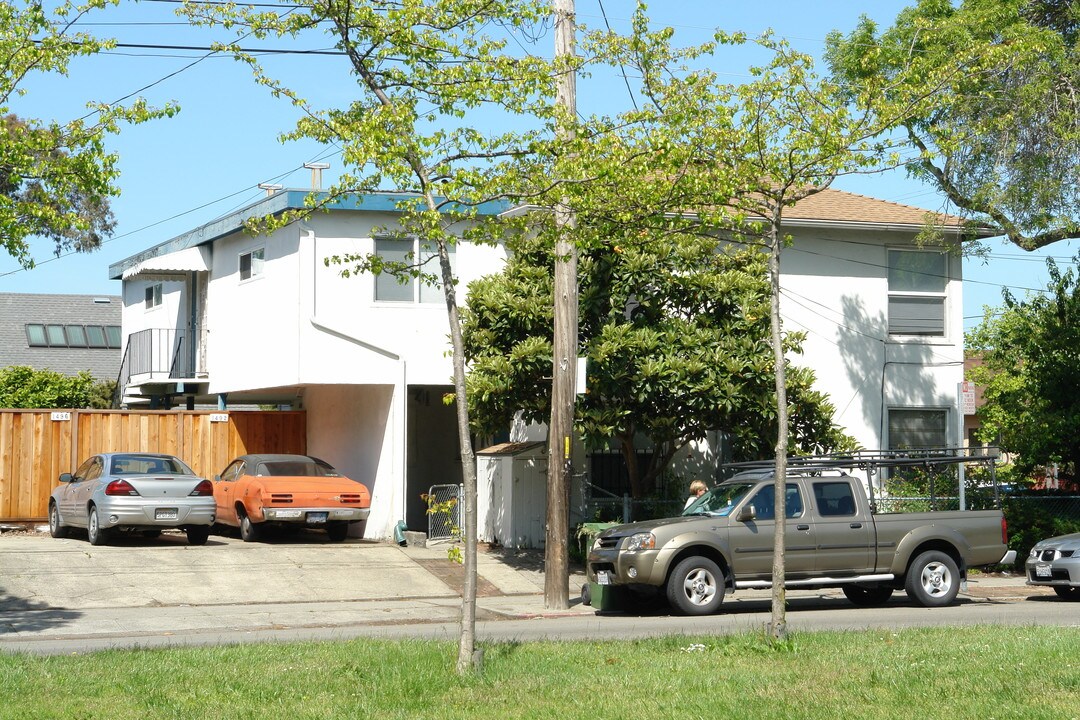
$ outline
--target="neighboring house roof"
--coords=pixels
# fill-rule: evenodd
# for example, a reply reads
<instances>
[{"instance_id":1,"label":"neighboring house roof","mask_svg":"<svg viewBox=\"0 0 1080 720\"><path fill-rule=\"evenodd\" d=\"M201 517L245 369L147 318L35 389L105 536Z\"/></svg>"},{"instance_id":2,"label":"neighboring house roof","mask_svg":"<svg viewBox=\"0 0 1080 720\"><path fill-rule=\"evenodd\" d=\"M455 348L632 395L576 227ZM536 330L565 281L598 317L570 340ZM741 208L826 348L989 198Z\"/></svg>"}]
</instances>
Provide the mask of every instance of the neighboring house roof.
<instances>
[{"instance_id":1,"label":"neighboring house roof","mask_svg":"<svg viewBox=\"0 0 1080 720\"><path fill-rule=\"evenodd\" d=\"M117 347L88 347L85 341L81 347L55 342L42 346L31 346L26 325L77 327L105 328L121 326L122 301L119 296L74 295L70 294L24 294L0 293L0 367L27 366L37 369L49 369L69 376L85 370L98 380L116 380L121 362L121 349ZM78 345L73 335L72 343Z\"/></svg>"},{"instance_id":2,"label":"neighboring house roof","mask_svg":"<svg viewBox=\"0 0 1080 720\"><path fill-rule=\"evenodd\" d=\"M784 219L797 224L801 221L841 224L853 223L891 226L897 229L914 229L924 227L929 220L937 227L956 229L965 228L966 219L956 216L830 188L803 199L784 211ZM980 235L993 230L990 226L978 225Z\"/></svg>"},{"instance_id":3,"label":"neighboring house roof","mask_svg":"<svg viewBox=\"0 0 1080 720\"><path fill-rule=\"evenodd\" d=\"M248 219L277 215L294 210L302 210L311 206L305 201L310 195L324 202L329 194L320 191L288 189L276 192L228 215L224 216L111 265L109 269L109 279L117 280L143 272L170 272L208 269L200 264L208 264L208 258L191 253L178 254L183 251L203 245L241 230ZM400 203L413 200L419 203L422 199L419 195L401 192L377 192L338 197L323 206L328 210L362 212L401 213ZM481 215L493 215L505 209L505 203L492 202L482 204L475 209ZM154 260L170 255L163 264Z\"/></svg>"}]
</instances>

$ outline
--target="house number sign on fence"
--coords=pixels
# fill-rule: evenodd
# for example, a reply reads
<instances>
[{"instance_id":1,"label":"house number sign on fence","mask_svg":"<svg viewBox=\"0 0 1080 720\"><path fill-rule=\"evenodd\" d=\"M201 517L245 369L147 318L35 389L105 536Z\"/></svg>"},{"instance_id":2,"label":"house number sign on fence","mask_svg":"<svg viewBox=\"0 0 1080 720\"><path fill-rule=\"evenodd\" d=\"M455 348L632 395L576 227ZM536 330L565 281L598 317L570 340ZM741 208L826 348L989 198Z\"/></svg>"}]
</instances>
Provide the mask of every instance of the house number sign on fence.
<instances>
[{"instance_id":1,"label":"house number sign on fence","mask_svg":"<svg viewBox=\"0 0 1080 720\"><path fill-rule=\"evenodd\" d=\"M209 417L210 422L228 422L229 416L227 413L211 413Z\"/></svg>"},{"instance_id":2,"label":"house number sign on fence","mask_svg":"<svg viewBox=\"0 0 1080 720\"><path fill-rule=\"evenodd\" d=\"M71 413L67 411L55 411L51 413L51 419L54 421L71 421Z\"/></svg>"}]
</instances>

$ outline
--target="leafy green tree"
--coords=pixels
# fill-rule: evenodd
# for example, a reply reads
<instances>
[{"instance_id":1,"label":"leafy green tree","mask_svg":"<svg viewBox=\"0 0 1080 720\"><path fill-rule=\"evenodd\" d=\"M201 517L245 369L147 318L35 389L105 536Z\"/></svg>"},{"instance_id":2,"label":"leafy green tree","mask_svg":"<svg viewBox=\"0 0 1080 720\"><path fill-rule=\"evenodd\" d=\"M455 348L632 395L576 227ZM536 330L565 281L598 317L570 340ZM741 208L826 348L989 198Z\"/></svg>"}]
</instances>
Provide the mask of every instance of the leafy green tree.
<instances>
[{"instance_id":1,"label":"leafy green tree","mask_svg":"<svg viewBox=\"0 0 1080 720\"><path fill-rule=\"evenodd\" d=\"M18 99L26 93L22 86L27 76L40 71L66 74L71 58L93 54L115 44L72 29L84 16L119 0L89 0L83 4L63 1L48 12L42 4L34 2L21 7L14 3L0 4L0 246L24 267L33 267L29 241L37 237L53 241L57 254L66 249L85 251L96 249L115 227L108 200L117 194L117 155L105 151L106 136L118 132L121 122L138 122L175 113L174 105L155 111L140 100L127 107L93 103L87 116L64 123L19 116Z\"/></svg>"},{"instance_id":2,"label":"leafy green tree","mask_svg":"<svg viewBox=\"0 0 1080 720\"><path fill-rule=\"evenodd\" d=\"M49 369L36 370L27 366L12 366L0 369L0 407L28 409L47 408L80 408L101 407L97 403L104 384L98 382L85 370L72 377Z\"/></svg>"},{"instance_id":3,"label":"leafy green tree","mask_svg":"<svg viewBox=\"0 0 1080 720\"><path fill-rule=\"evenodd\" d=\"M517 56L506 49L511 35L547 18L547 4L530 0L432 0L428 2L401 2L397 0L301 0L278 8L190 2L184 10L195 22L235 29L242 38L291 40L312 33L328 36L347 59L339 78L351 84L343 107L321 107L304 96L326 85L326 75L312 75L308 87L293 86L270 75L255 54L244 51L238 44L223 47L252 68L256 81L297 107L302 115L295 128L282 136L283 140L311 139L339 147L346 168L326 194L311 195L309 211L253 220L249 229L258 232L281 227L338 200L391 187L414 195L400 204L396 226L385 230L418 239L438 258L431 268L423 258L409 257L403 262L389 262L374 254L327 258L328 263L341 266L344 275L366 272L416 278L443 287L453 353L453 372L464 489L465 583L457 669L462 672L475 668L476 526L476 467L470 432L456 282L450 259L450 246L464 237L478 242L492 239L476 210L484 203L504 196L499 180L501 164L531 151L531 143L545 127L536 119L551 116L553 83L550 64L532 55ZM536 133L489 133L478 128L496 126L501 119L524 117Z\"/></svg>"},{"instance_id":4,"label":"leafy green tree","mask_svg":"<svg viewBox=\"0 0 1080 720\"><path fill-rule=\"evenodd\" d=\"M1063 272L1052 259L1047 259L1047 267L1050 277L1045 294L1031 294L1021 301L1006 291L1004 308L996 315L988 311L981 324L967 334L968 349L982 359L982 364L973 369L972 378L983 390L984 405L978 409L982 437L1001 446L1006 452L1014 453L1017 469L1025 473L1035 467L1059 463L1066 475L1075 477L1080 466L1080 376L1076 373L1080 358L1080 285L1075 264Z\"/></svg>"},{"instance_id":5,"label":"leafy green tree","mask_svg":"<svg viewBox=\"0 0 1080 720\"><path fill-rule=\"evenodd\" d=\"M597 232L606 241L582 254L579 264L581 354L588 359L587 393L577 402L577 427L587 443L596 446L615 440L628 468L632 496L642 498L654 492L657 480L678 450L718 428L733 434L736 460L767 457L777 426L769 332L769 292L765 256L757 248L719 247L715 236L687 232L675 234L624 229L614 223ZM526 421L544 422L550 409L550 393L545 381L551 370L553 247L546 235L521 236L509 242L510 260L502 272L471 283L463 316L471 418L481 432L505 431L519 410ZM790 368L788 381L791 397L793 446L804 452L849 449L853 444L832 422L834 409L822 394L812 390L813 374L807 369ZM648 438L651 451L649 464L639 468L637 451L640 436ZM793 333L784 338L789 353L798 352L801 336ZM594 216L578 217L578 232L586 232L585 221L598 222Z\"/></svg>"},{"instance_id":6,"label":"leafy green tree","mask_svg":"<svg viewBox=\"0 0 1080 720\"><path fill-rule=\"evenodd\" d=\"M830 34L827 57L837 78L850 88L860 89L868 83L882 87L885 102L909 106L917 96L930 94L934 101L905 117L899 127L916 154L907 166L912 174L938 187L963 212L979 220L990 218L1017 246L1030 250L1080 235L1080 103L1077 92L1080 75L1080 4L1064 0L965 0L957 5L949 0L923 0L899 13L893 26L882 31L866 17L850 35Z\"/></svg>"}]
</instances>

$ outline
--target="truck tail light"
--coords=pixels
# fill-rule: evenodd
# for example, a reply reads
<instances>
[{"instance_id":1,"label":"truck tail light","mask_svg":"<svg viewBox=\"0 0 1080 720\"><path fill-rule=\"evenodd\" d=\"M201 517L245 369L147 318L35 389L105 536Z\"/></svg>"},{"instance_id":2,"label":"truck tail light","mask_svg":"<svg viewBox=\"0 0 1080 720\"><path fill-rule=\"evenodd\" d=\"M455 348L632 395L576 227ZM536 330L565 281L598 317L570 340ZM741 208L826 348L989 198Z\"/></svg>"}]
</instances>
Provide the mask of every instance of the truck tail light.
<instances>
[{"instance_id":1,"label":"truck tail light","mask_svg":"<svg viewBox=\"0 0 1080 720\"><path fill-rule=\"evenodd\" d=\"M195 487L189 494L189 496L213 496L213 484L208 480L205 479L198 483Z\"/></svg>"},{"instance_id":2,"label":"truck tail light","mask_svg":"<svg viewBox=\"0 0 1080 720\"><path fill-rule=\"evenodd\" d=\"M128 481L121 479L110 481L105 490L105 495L110 496L140 496L138 492Z\"/></svg>"},{"instance_id":3,"label":"truck tail light","mask_svg":"<svg viewBox=\"0 0 1080 720\"><path fill-rule=\"evenodd\" d=\"M1008 546L1008 540L1007 521L1003 515L1001 522L1001 526L1002 544Z\"/></svg>"}]
</instances>

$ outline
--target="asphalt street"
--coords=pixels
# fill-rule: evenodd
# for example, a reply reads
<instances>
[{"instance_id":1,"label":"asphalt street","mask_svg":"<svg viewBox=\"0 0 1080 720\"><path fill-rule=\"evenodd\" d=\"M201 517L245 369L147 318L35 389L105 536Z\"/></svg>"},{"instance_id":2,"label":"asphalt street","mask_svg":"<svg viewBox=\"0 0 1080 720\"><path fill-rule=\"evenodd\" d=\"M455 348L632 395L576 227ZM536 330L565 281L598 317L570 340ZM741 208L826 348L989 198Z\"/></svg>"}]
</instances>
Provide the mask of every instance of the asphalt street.
<instances>
[{"instance_id":1,"label":"asphalt street","mask_svg":"<svg viewBox=\"0 0 1080 720\"><path fill-rule=\"evenodd\" d=\"M158 539L120 538L108 546L93 547L80 536L57 540L45 534L0 534L0 651L46 653L88 652L96 649L356 637L414 637L456 639L460 627L462 568L447 559L445 544L422 548L356 540L335 544L315 532L245 544L237 537L213 535L206 546L190 547L182 534L167 533ZM481 640L580 639L625 638L667 634L703 634L741 632L762 627L770 619L769 591L741 591L725 599L721 614L704 618L675 617L664 607L633 613L599 612L581 604L577 596L585 577L578 571L571 574L568 590L572 606L564 611L544 608L542 552L484 549L478 556L477 638ZM974 576L952 607L929 610L910 603L900 591L885 608L856 609L836 590L788 592L790 629L855 629L984 623L1078 625L1077 603L1060 602L1050 590L1025 586L1021 577Z\"/></svg>"}]
</instances>

